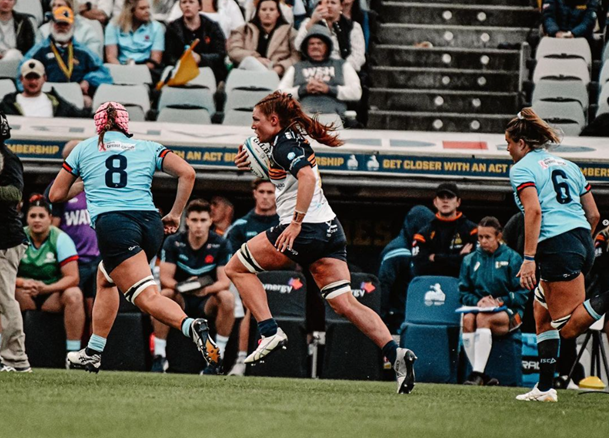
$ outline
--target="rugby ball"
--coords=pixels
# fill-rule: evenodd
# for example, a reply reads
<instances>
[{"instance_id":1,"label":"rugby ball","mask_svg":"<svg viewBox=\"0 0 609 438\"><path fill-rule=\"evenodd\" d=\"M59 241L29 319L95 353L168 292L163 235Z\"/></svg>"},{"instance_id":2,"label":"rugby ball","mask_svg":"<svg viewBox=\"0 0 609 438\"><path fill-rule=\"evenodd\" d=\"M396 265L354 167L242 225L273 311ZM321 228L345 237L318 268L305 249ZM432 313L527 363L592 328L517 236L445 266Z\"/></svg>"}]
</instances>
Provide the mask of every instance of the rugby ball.
<instances>
[{"instance_id":1,"label":"rugby ball","mask_svg":"<svg viewBox=\"0 0 609 438\"><path fill-rule=\"evenodd\" d=\"M270 151L270 146L267 144L260 143L257 137L254 136L249 138L244 142L243 147L247 154L252 173L259 178L269 180L270 157L269 159Z\"/></svg>"}]
</instances>

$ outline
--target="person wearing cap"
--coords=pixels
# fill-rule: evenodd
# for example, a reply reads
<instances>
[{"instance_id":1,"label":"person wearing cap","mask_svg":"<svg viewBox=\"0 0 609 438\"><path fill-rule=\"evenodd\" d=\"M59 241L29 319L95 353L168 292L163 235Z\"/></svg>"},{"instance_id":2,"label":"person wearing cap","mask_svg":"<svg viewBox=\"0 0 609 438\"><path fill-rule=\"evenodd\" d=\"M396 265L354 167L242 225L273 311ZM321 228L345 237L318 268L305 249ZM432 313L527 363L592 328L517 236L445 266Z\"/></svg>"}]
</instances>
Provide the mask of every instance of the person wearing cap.
<instances>
[{"instance_id":1,"label":"person wearing cap","mask_svg":"<svg viewBox=\"0 0 609 438\"><path fill-rule=\"evenodd\" d=\"M461 204L461 196L457 185L451 181L439 184L433 203L437 211L434 219L418 233L414 235L412 251L413 259L413 270L415 276L428 275L437 275L459 277L461 264L464 257L475 249L477 242L477 225L465 217L458 209Z\"/></svg>"},{"instance_id":2,"label":"person wearing cap","mask_svg":"<svg viewBox=\"0 0 609 438\"><path fill-rule=\"evenodd\" d=\"M91 50L91 51L103 59L103 28L97 24L99 30L94 27L95 23L74 12L78 10L78 3L74 0L52 0L50 6L53 11L61 6L70 8L74 14L74 39ZM37 35L36 42L48 37L51 31L52 22L48 22L40 26Z\"/></svg>"},{"instance_id":3,"label":"person wearing cap","mask_svg":"<svg viewBox=\"0 0 609 438\"><path fill-rule=\"evenodd\" d=\"M16 0L0 0L0 60L6 61L15 60L20 60L27 51L34 45L35 31L33 26L27 15L19 13L14 11Z\"/></svg>"},{"instance_id":4,"label":"person wearing cap","mask_svg":"<svg viewBox=\"0 0 609 438\"><path fill-rule=\"evenodd\" d=\"M103 64L103 60L86 47L73 38L74 32L74 13L69 7L61 6L53 10L53 21L50 34L47 38L39 42L25 55L21 65L31 59L39 60L44 66L48 82L78 82L81 88L86 107L91 107L92 98L98 86L104 83L112 84L112 78L110 72ZM21 92L23 87L19 77L16 85Z\"/></svg>"},{"instance_id":5,"label":"person wearing cap","mask_svg":"<svg viewBox=\"0 0 609 438\"><path fill-rule=\"evenodd\" d=\"M39 60L31 59L21 65L20 72L20 80L23 86L23 92L15 92L5 95L0 104L0 110L9 115L18 115L30 117L88 117L91 112L87 109L79 109L75 106L61 97L53 88L48 92L43 92L42 89L46 81L45 67Z\"/></svg>"},{"instance_id":6,"label":"person wearing cap","mask_svg":"<svg viewBox=\"0 0 609 438\"><path fill-rule=\"evenodd\" d=\"M320 25L313 25L300 46L304 59L289 68L278 86L279 90L290 94L301 102L303 109L309 113L338 114L343 116L347 108L347 101L358 101L362 95L362 90L359 78L353 66L344 60L331 58L333 42L328 28Z\"/></svg>"}]
</instances>

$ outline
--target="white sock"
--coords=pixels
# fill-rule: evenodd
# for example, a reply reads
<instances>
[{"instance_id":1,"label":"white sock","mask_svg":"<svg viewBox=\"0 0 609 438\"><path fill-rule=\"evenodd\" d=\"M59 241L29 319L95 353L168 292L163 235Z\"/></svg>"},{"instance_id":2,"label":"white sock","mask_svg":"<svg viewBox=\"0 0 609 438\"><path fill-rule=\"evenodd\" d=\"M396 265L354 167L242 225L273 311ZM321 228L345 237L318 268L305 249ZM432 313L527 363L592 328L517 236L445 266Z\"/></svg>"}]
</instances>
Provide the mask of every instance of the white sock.
<instances>
[{"instance_id":1,"label":"white sock","mask_svg":"<svg viewBox=\"0 0 609 438\"><path fill-rule=\"evenodd\" d=\"M224 354L226 347L227 344L229 340L229 337L217 334L216 337L216 343L219 349L221 358L224 358Z\"/></svg>"},{"instance_id":2,"label":"white sock","mask_svg":"<svg viewBox=\"0 0 609 438\"><path fill-rule=\"evenodd\" d=\"M473 371L476 372L483 373L487 364L490 354L492 347L492 333L490 329L486 328L479 328L476 330L475 347L475 359L473 367Z\"/></svg>"},{"instance_id":3,"label":"white sock","mask_svg":"<svg viewBox=\"0 0 609 438\"><path fill-rule=\"evenodd\" d=\"M166 357L166 346L167 342L166 339L162 339L155 337L154 338L154 356L159 356Z\"/></svg>"},{"instance_id":4,"label":"white sock","mask_svg":"<svg viewBox=\"0 0 609 438\"><path fill-rule=\"evenodd\" d=\"M465 352L468 359L473 368L474 365L475 355L475 332L469 333L462 333L462 340Z\"/></svg>"},{"instance_id":5,"label":"white sock","mask_svg":"<svg viewBox=\"0 0 609 438\"><path fill-rule=\"evenodd\" d=\"M238 354L237 358L237 362L244 362L247 356L247 351L239 351Z\"/></svg>"}]
</instances>

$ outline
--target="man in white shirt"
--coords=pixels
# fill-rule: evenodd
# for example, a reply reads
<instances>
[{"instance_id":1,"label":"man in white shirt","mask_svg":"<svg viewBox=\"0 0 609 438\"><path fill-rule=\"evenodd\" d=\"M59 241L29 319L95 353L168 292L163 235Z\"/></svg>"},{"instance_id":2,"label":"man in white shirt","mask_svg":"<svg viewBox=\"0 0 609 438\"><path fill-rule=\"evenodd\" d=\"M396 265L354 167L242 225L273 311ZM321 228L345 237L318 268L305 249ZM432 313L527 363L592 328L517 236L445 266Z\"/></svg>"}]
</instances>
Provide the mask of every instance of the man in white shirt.
<instances>
[{"instance_id":1,"label":"man in white shirt","mask_svg":"<svg viewBox=\"0 0 609 438\"><path fill-rule=\"evenodd\" d=\"M23 93L15 92L6 95L0 104L0 110L10 115L20 115L30 117L87 117L89 111L79 109L59 96L53 89L49 92L43 92L42 89L46 81L45 67L39 60L31 59L23 63L20 70L20 79L23 85Z\"/></svg>"}]
</instances>

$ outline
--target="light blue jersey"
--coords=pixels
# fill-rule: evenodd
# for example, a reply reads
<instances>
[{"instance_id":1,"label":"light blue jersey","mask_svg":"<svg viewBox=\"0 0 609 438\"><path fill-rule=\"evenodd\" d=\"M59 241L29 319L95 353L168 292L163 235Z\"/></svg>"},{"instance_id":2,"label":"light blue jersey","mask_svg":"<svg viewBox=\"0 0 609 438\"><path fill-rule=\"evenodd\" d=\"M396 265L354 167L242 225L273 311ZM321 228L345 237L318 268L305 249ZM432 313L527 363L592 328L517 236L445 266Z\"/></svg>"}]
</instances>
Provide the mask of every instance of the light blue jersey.
<instances>
[{"instance_id":1,"label":"light blue jersey","mask_svg":"<svg viewBox=\"0 0 609 438\"><path fill-rule=\"evenodd\" d=\"M108 212L119 211L156 211L150 188L155 171L162 170L163 159L170 151L160 144L155 142L131 139L121 132L110 131L105 134L103 147L99 148L97 136L84 140L76 146L65 161L63 167L75 176L80 176L84 182L87 201L87 205L93 226L98 215Z\"/></svg>"},{"instance_id":2,"label":"light blue jersey","mask_svg":"<svg viewBox=\"0 0 609 438\"><path fill-rule=\"evenodd\" d=\"M551 154L544 150L535 150L530 152L513 166L510 171L510 179L514 192L514 197L519 208L524 212L524 208L519 198L520 191L528 187L536 187L542 213L541 232L539 242L577 228L584 228L590 230L590 225L587 220L579 198L589 192L591 188L578 166L569 161Z\"/></svg>"}]
</instances>

